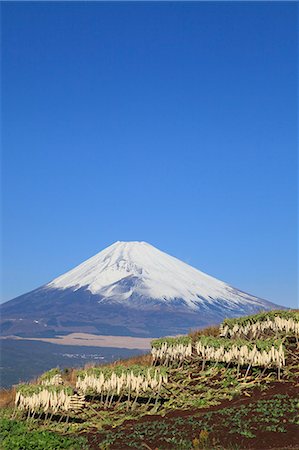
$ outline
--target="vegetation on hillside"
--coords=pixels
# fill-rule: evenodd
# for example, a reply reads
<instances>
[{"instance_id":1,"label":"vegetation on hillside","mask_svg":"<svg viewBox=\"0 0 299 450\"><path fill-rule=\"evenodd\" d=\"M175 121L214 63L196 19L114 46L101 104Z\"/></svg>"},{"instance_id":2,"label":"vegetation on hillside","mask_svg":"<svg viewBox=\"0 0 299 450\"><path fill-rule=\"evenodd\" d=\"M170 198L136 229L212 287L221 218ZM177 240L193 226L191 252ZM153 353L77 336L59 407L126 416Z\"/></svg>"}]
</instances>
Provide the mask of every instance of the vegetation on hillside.
<instances>
[{"instance_id":1,"label":"vegetation on hillside","mask_svg":"<svg viewBox=\"0 0 299 450\"><path fill-rule=\"evenodd\" d=\"M142 449L160 450L175 449L250 449L298 448L299 423L298 414L299 359L298 336L299 314L295 311L276 311L238 319L226 320L219 328L213 327L176 338L155 339L152 344L152 354L105 366L89 367L79 370L72 369L62 372L57 368L46 373L35 383L17 386L14 390L5 393L6 402L1 410L2 424L0 435L3 449L16 450L78 448L76 439L80 436L80 448L109 450ZM231 332L223 333L227 326Z\"/></svg>"}]
</instances>

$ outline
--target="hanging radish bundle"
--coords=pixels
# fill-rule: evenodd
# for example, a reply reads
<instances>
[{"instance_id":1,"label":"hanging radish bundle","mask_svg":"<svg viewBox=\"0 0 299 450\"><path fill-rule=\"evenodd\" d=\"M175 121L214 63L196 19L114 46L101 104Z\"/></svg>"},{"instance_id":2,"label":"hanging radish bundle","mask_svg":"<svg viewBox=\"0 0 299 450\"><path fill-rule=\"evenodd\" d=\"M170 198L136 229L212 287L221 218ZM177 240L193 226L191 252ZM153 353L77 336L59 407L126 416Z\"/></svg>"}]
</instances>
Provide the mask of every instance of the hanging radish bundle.
<instances>
[{"instance_id":1,"label":"hanging radish bundle","mask_svg":"<svg viewBox=\"0 0 299 450\"><path fill-rule=\"evenodd\" d=\"M191 337L183 336L184 337L172 338L164 338L151 341L152 348L151 352L153 360L153 363L159 362L166 366L175 364L176 363L181 363L186 360L191 358L192 354L192 341Z\"/></svg>"},{"instance_id":2,"label":"hanging radish bundle","mask_svg":"<svg viewBox=\"0 0 299 450\"><path fill-rule=\"evenodd\" d=\"M93 368L78 372L77 378L76 389L83 394L100 396L100 400L106 407L111 406L112 402L115 397L127 396L129 402L132 395L135 395L135 404L138 396L151 397L160 393L162 385L166 384L168 379L166 370L149 367L139 366L130 366L132 367L118 366L110 368L101 367L97 368Z\"/></svg>"},{"instance_id":3,"label":"hanging radish bundle","mask_svg":"<svg viewBox=\"0 0 299 450\"><path fill-rule=\"evenodd\" d=\"M199 358L203 363L203 368L205 362L209 361L231 363L236 363L240 365L249 364L253 366L267 367L265 366L282 367L285 363L285 352L281 340L268 339L264 341L256 341L252 342L245 340L237 340L221 338L217 338L210 336L199 336L193 344L190 337L168 338L152 341L152 351L153 363L159 362L161 364L167 365L183 361L194 361Z\"/></svg>"},{"instance_id":4,"label":"hanging radish bundle","mask_svg":"<svg viewBox=\"0 0 299 450\"><path fill-rule=\"evenodd\" d=\"M62 412L67 412L78 409L78 406L81 401L81 407L83 399L74 393L73 389L69 387L33 385L19 385L16 391L15 404L16 408L23 410L27 410L32 413L39 412L49 412L53 413Z\"/></svg>"},{"instance_id":5,"label":"hanging radish bundle","mask_svg":"<svg viewBox=\"0 0 299 450\"><path fill-rule=\"evenodd\" d=\"M299 334L299 312L295 311L271 311L263 313L234 319L226 319L220 326L220 335L224 337L245 337L254 339L264 334L278 334L295 335L298 340Z\"/></svg>"},{"instance_id":6,"label":"hanging radish bundle","mask_svg":"<svg viewBox=\"0 0 299 450\"><path fill-rule=\"evenodd\" d=\"M221 338L215 338L206 336L202 336L195 344L195 349L196 353L202 360L229 363L236 363L242 365L249 364L253 366L265 367L269 366L276 367L282 367L285 363L285 352L281 340L270 340L250 342L245 340L233 340Z\"/></svg>"},{"instance_id":7,"label":"hanging radish bundle","mask_svg":"<svg viewBox=\"0 0 299 450\"><path fill-rule=\"evenodd\" d=\"M42 375L41 375L39 379L39 383L44 386L55 386L62 385L63 383L62 375L60 369L56 368L55 368L46 372Z\"/></svg>"}]
</instances>

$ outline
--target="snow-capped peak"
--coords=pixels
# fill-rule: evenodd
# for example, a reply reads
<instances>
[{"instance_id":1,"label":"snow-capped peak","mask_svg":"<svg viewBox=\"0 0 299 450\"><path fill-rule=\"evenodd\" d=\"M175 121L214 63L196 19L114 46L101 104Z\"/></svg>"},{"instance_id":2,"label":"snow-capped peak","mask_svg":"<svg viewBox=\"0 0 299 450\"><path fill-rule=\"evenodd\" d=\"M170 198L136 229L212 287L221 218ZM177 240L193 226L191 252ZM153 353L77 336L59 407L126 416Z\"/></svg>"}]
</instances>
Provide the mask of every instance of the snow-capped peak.
<instances>
[{"instance_id":1,"label":"snow-capped peak","mask_svg":"<svg viewBox=\"0 0 299 450\"><path fill-rule=\"evenodd\" d=\"M232 306L246 302L259 304L262 300L237 290L222 282L159 250L146 242L122 242L118 241L68 272L57 278L47 285L48 288L71 289L76 290L80 288L88 289L91 293L100 295L107 300L121 301L129 300L132 295L144 298L156 299L160 301L169 302L174 299L183 300L189 308L196 309L199 303L211 303L215 300L222 299Z\"/></svg>"}]
</instances>

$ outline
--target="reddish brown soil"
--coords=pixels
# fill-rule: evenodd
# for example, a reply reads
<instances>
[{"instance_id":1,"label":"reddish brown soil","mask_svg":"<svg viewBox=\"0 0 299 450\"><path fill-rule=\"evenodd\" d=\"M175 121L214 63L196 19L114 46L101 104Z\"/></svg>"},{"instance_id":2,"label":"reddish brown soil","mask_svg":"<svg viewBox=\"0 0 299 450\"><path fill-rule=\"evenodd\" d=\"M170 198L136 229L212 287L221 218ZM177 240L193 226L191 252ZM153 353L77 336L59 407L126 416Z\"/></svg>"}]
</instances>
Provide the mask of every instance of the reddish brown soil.
<instances>
[{"instance_id":1,"label":"reddish brown soil","mask_svg":"<svg viewBox=\"0 0 299 450\"><path fill-rule=\"evenodd\" d=\"M162 418L160 415L148 415L136 420L131 420L125 421L120 427L114 428L115 432L119 431L131 433L134 429L134 425L160 421L171 423L172 419L193 417L198 418L205 413L209 411L214 411L213 422L217 431L211 432L209 436L209 444L205 449L215 450L221 447L222 449L255 450L299 450L299 426L294 424L285 423L283 418L282 423L287 432L279 432L254 430L255 438L247 438L239 434L230 434L228 429L222 425L224 417L216 412L226 408L236 408L236 410L242 405L251 404L261 400L271 399L274 395L279 394L288 395L289 397L298 398L298 383L284 382L270 382L267 390L262 390L255 388L248 392L249 395L244 395L237 397L230 401L227 400L216 406L208 408L184 410L179 409L171 412ZM145 439L140 441L140 449L163 450L180 449L162 440L158 440L149 444ZM92 449L98 449L102 439L103 435L91 432L87 436ZM183 428L191 441L199 437L200 429L196 435L189 424L178 425L178 429ZM110 450L128 450L132 448L122 441L118 440L108 448ZM258 417L249 416L247 418L258 422ZM112 429L107 427L107 431Z\"/></svg>"}]
</instances>

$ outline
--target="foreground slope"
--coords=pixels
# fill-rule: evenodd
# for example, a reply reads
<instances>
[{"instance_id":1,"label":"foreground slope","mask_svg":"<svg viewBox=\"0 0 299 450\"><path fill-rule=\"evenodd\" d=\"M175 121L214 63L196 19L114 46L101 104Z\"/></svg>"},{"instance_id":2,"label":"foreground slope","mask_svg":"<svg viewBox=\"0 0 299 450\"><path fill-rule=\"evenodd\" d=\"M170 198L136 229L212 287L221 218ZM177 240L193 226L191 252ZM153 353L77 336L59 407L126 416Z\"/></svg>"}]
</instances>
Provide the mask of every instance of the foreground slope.
<instances>
[{"instance_id":1,"label":"foreground slope","mask_svg":"<svg viewBox=\"0 0 299 450\"><path fill-rule=\"evenodd\" d=\"M174 358L166 361L161 352L159 361L149 355L124 361L117 364L69 371L62 373L57 369L44 373L36 383L17 387L17 395L12 391L3 395L1 429L0 436L3 440L3 450L28 450L35 448L47 448L53 450L60 448L116 450L123 450L147 448L153 450L266 450L299 449L299 398L298 394L299 374L299 313L295 311L275 311L244 318L236 321L225 321L220 328L214 327L173 339L160 339L153 342L153 348L169 349ZM254 362L255 352L250 356L252 364L244 358L244 348L239 352L227 353L231 346L240 346L241 334L245 339L242 346L262 348L267 352L272 344L269 354L273 356L276 348L281 348L284 356L281 360L272 359L271 365L266 357ZM42 390L51 395L65 392L76 397L76 401L66 407L64 401L57 407L53 405L38 406L35 395ZM125 382L118 390L117 378L122 384L124 376L138 383L137 372L141 377L150 373L151 385L129 386ZM225 362L221 359L221 352L213 355L210 349L219 350L223 347L229 359ZM196 349L200 341L207 350L200 355ZM23 397L16 402L17 410L11 407L19 393ZM80 447L71 439L81 436ZM179 354L173 352L177 343L181 345ZM159 385L159 373L163 378L163 384ZM22 406L24 398L30 408ZM191 343L191 352L185 352L189 345ZM36 447L37 442L43 447Z\"/></svg>"},{"instance_id":2,"label":"foreground slope","mask_svg":"<svg viewBox=\"0 0 299 450\"><path fill-rule=\"evenodd\" d=\"M233 317L276 308L274 304L241 291L200 271L144 242L117 242L65 274L55 279L44 286L1 305L2 325L2 334L7 335L15 334L37 336L80 331L99 334L142 336L160 336L187 332L191 328L219 323L224 317Z\"/></svg>"}]
</instances>

